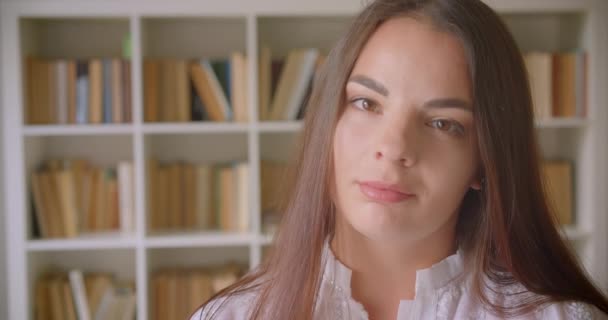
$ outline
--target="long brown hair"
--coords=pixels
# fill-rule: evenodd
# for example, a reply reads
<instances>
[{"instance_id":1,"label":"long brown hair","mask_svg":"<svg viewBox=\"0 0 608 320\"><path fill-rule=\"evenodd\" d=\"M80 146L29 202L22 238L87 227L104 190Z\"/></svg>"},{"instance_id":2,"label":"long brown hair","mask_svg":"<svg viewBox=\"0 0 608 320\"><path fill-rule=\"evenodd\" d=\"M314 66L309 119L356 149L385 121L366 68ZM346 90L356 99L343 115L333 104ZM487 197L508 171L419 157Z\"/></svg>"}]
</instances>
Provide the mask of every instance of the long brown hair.
<instances>
[{"instance_id":1,"label":"long brown hair","mask_svg":"<svg viewBox=\"0 0 608 320\"><path fill-rule=\"evenodd\" d=\"M330 193L333 172L332 163L333 133L344 106L344 87L361 49L379 25L391 18L405 16L430 20L436 27L459 38L467 53L474 94L474 116L482 165L480 170L486 179L481 192L470 190L464 197L457 226L457 241L465 257L465 267L472 275L472 294L497 314L505 316L520 315L546 303L573 300L590 303L608 314L608 301L590 281L557 230L557 222L546 200L539 167L540 158L535 133L531 95L522 57L510 33L494 11L478 0L377 0L367 6L330 53L324 65L315 79L304 122L304 127L293 169L292 181L284 198L282 221L270 257L247 276L219 293L212 299L225 298L250 290L256 290L257 301L252 310L254 319L312 319L321 277L321 255L325 240L334 235L335 213ZM499 288L518 283L536 295L522 295L515 306L494 305L486 293L488 287Z\"/></svg>"}]
</instances>

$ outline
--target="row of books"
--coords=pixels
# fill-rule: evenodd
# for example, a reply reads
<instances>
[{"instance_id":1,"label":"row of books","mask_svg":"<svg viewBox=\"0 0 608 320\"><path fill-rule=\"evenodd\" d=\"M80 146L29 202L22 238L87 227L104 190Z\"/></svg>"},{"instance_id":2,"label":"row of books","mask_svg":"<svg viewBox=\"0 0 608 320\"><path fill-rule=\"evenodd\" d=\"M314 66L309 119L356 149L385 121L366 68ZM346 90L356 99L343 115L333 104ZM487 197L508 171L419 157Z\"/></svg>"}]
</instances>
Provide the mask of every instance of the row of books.
<instances>
[{"instance_id":1,"label":"row of books","mask_svg":"<svg viewBox=\"0 0 608 320\"><path fill-rule=\"evenodd\" d=\"M37 280L35 290L34 318L40 320L135 320L136 302L134 284L118 282L111 274L101 273L84 274L81 270L75 269L68 272L52 272L44 274Z\"/></svg>"},{"instance_id":2,"label":"row of books","mask_svg":"<svg viewBox=\"0 0 608 320\"><path fill-rule=\"evenodd\" d=\"M148 204L150 221L149 228L156 231L193 229L200 230L217 230L229 232L247 232L249 228L249 163L192 164L183 162L161 163L155 159L148 159Z\"/></svg>"},{"instance_id":3,"label":"row of books","mask_svg":"<svg viewBox=\"0 0 608 320\"><path fill-rule=\"evenodd\" d=\"M546 52L529 52L524 54L524 59L529 78L534 108L535 118L540 119L554 117L585 117L587 113L587 54L583 52L560 53Z\"/></svg>"},{"instance_id":4,"label":"row of books","mask_svg":"<svg viewBox=\"0 0 608 320\"><path fill-rule=\"evenodd\" d=\"M74 124L127 123L132 121L131 82L131 64L129 60L118 58L101 58L85 60L65 59L47 59L28 57L26 61L26 123L31 124Z\"/></svg>"},{"instance_id":5,"label":"row of books","mask_svg":"<svg viewBox=\"0 0 608 320\"><path fill-rule=\"evenodd\" d=\"M145 59L144 64L144 119L148 122L177 122L200 121L224 121L247 122L249 118L247 104L248 95L247 84L248 73L247 59L241 52L234 52L229 58L217 59L210 59L204 58L196 61L181 59Z\"/></svg>"},{"instance_id":6,"label":"row of books","mask_svg":"<svg viewBox=\"0 0 608 320\"><path fill-rule=\"evenodd\" d=\"M265 234L274 234L279 223L281 217L279 205L280 198L282 197L281 191L284 190L288 165L284 162L268 160L263 160L260 162L261 174L261 192L262 226L262 232Z\"/></svg>"},{"instance_id":7,"label":"row of books","mask_svg":"<svg viewBox=\"0 0 608 320\"><path fill-rule=\"evenodd\" d=\"M294 120L302 118L305 105L310 94L313 79L315 74L326 58L316 48L296 49L290 51L284 59L273 59L270 47L262 47L259 60L259 116L261 120L279 121L284 120Z\"/></svg>"},{"instance_id":8,"label":"row of books","mask_svg":"<svg viewBox=\"0 0 608 320\"><path fill-rule=\"evenodd\" d=\"M544 160L541 167L544 179L547 198L551 207L556 215L557 221L562 225L569 225L574 222L573 209L574 199L573 192L574 188L573 183L573 166L571 162L566 160Z\"/></svg>"},{"instance_id":9,"label":"row of books","mask_svg":"<svg viewBox=\"0 0 608 320\"><path fill-rule=\"evenodd\" d=\"M152 278L152 300L151 302L153 319L157 320L180 319L189 319L193 312L197 309L214 294L238 280L247 269L243 266L232 263L227 265L215 268L197 269L168 269L157 271Z\"/></svg>"},{"instance_id":10,"label":"row of books","mask_svg":"<svg viewBox=\"0 0 608 320\"><path fill-rule=\"evenodd\" d=\"M124 161L119 163L116 167L100 168L80 158L70 160L48 160L39 169L32 173L31 184L33 207L36 235L42 238L65 238L75 237L84 233L113 230L129 233L134 231L133 184L133 168L132 163Z\"/></svg>"}]
</instances>

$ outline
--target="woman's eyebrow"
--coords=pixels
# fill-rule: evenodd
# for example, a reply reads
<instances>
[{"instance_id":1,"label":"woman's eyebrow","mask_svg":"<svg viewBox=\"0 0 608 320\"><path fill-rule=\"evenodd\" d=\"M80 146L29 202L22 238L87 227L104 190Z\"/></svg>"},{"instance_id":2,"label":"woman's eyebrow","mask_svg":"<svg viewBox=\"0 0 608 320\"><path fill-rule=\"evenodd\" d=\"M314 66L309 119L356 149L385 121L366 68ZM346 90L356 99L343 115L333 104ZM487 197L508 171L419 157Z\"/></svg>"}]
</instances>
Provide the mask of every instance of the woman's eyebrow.
<instances>
[{"instance_id":1,"label":"woman's eyebrow","mask_svg":"<svg viewBox=\"0 0 608 320\"><path fill-rule=\"evenodd\" d=\"M363 75L354 75L347 81L350 82L354 82L364 86L372 90L377 92L382 95L386 97L388 97L389 93L388 89L382 85L382 84L371 78Z\"/></svg>"},{"instance_id":2,"label":"woman's eyebrow","mask_svg":"<svg viewBox=\"0 0 608 320\"><path fill-rule=\"evenodd\" d=\"M423 107L434 108L457 108L462 109L466 111L473 112L472 107L470 103L464 100L457 98L443 98L437 99L430 100L423 104Z\"/></svg>"},{"instance_id":3,"label":"woman's eyebrow","mask_svg":"<svg viewBox=\"0 0 608 320\"><path fill-rule=\"evenodd\" d=\"M472 107L470 103L462 99L456 98L442 98L440 99L434 99L428 101L422 106L432 108L457 108L472 112ZM390 96L387 88L377 81L367 76L358 74L359 75L354 75L350 78L349 78L348 82L353 82L364 86L386 97Z\"/></svg>"}]
</instances>

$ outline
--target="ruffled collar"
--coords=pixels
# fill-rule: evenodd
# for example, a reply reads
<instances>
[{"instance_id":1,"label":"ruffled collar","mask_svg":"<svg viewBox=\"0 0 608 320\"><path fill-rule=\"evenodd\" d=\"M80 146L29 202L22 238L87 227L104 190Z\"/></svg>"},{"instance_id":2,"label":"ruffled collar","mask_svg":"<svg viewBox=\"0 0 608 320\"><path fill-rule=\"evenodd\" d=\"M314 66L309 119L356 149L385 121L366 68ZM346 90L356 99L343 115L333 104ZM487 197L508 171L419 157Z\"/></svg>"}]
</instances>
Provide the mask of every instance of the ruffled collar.
<instances>
[{"instance_id":1,"label":"ruffled collar","mask_svg":"<svg viewBox=\"0 0 608 320\"><path fill-rule=\"evenodd\" d=\"M428 268L422 269L416 271L416 282L415 286L416 292L416 297L430 294L436 290L446 286L449 283L463 273L463 256L462 252L459 248L457 252L449 256ZM352 270L347 267L338 260L332 251L328 241L326 241L323 250L323 259L325 266L323 276L324 280L330 281L333 285L338 287L351 297L351 284Z\"/></svg>"}]
</instances>

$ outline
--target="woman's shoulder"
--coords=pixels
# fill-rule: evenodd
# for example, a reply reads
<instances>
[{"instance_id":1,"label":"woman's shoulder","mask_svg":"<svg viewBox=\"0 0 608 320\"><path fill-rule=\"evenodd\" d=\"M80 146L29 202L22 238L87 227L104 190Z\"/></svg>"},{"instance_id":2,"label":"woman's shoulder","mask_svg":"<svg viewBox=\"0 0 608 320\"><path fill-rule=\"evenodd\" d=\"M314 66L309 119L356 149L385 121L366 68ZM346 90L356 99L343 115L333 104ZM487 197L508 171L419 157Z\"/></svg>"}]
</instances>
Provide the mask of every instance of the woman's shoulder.
<instances>
[{"instance_id":1,"label":"woman's shoulder","mask_svg":"<svg viewBox=\"0 0 608 320\"><path fill-rule=\"evenodd\" d=\"M233 293L227 296L217 298L210 301L194 312L190 319L191 320L206 320L210 319L217 320L249 319L252 308L256 300L257 294L257 290L249 290L245 292Z\"/></svg>"},{"instance_id":2,"label":"woman's shoulder","mask_svg":"<svg viewBox=\"0 0 608 320\"><path fill-rule=\"evenodd\" d=\"M563 302L559 302L551 303L539 311L540 319L554 319L558 320L562 319L567 320L601 320L608 319L608 315L599 310L598 308L593 305L579 301L567 301Z\"/></svg>"},{"instance_id":3,"label":"woman's shoulder","mask_svg":"<svg viewBox=\"0 0 608 320\"><path fill-rule=\"evenodd\" d=\"M570 320L601 320L608 319L608 315L600 310L594 305L581 301L569 300L571 301L556 301L544 303L533 311L533 315L527 314L522 317L517 319L532 319L537 320L541 319ZM486 287L486 293L491 303L508 308L516 307L523 301L533 301L543 297L536 293L531 292L522 284L517 281L509 285L499 286L492 284ZM467 289L470 289L470 283L467 283Z\"/></svg>"}]
</instances>

